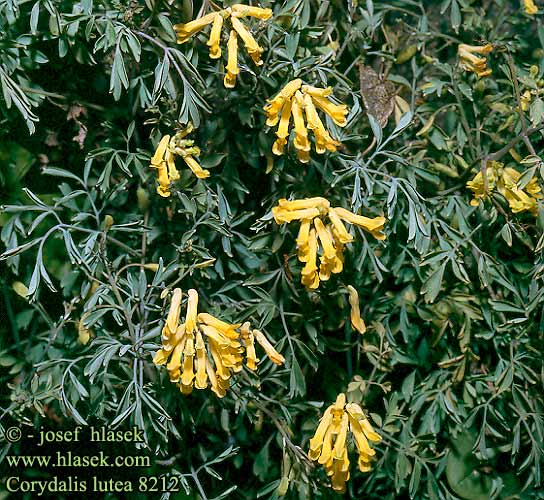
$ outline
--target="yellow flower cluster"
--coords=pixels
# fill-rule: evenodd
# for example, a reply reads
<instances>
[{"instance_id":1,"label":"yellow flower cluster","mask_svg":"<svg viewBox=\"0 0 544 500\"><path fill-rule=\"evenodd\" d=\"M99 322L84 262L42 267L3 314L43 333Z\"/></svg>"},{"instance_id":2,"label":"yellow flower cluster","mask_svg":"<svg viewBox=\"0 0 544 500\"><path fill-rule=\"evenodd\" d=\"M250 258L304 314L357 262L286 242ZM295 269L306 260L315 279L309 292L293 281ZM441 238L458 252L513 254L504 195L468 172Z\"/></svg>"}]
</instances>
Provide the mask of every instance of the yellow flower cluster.
<instances>
[{"instance_id":1,"label":"yellow flower cluster","mask_svg":"<svg viewBox=\"0 0 544 500\"><path fill-rule=\"evenodd\" d=\"M272 213L277 224L287 223L297 220L301 221L297 239L298 257L299 261L305 264L301 273L301 281L307 288L314 289L318 288L320 281L327 281L332 273L340 273L343 268L343 253L344 245L352 241L354 237L347 231L344 221L356 225L369 232L377 239L381 240L385 239L385 235L381 232L386 221L384 217L369 218L355 214L341 207L331 207L329 201L321 197L316 197L291 201L280 199L277 206L272 208ZM320 243L322 251L319 269L317 265L317 259ZM322 219L326 215L330 222L326 227Z\"/></svg>"},{"instance_id":2,"label":"yellow flower cluster","mask_svg":"<svg viewBox=\"0 0 544 500\"><path fill-rule=\"evenodd\" d=\"M153 156L150 161L150 167L158 169L158 182L157 193L164 197L170 197L170 184L180 178L180 174L175 165L175 156L181 156L196 177L203 179L209 177L210 173L201 167L194 157L200 155L200 149L194 145L194 141L185 139L186 136L194 129L190 122L186 128L178 132L173 136L167 135L163 136L159 143Z\"/></svg>"},{"instance_id":3,"label":"yellow flower cluster","mask_svg":"<svg viewBox=\"0 0 544 500\"><path fill-rule=\"evenodd\" d=\"M538 12L538 8L535 4L533 0L523 0L524 8L525 8L525 12L530 15L534 15Z\"/></svg>"},{"instance_id":4,"label":"yellow flower cluster","mask_svg":"<svg viewBox=\"0 0 544 500\"><path fill-rule=\"evenodd\" d=\"M493 44L487 44L483 46L476 46L464 44L459 44L458 49L458 53L460 65L464 70L474 72L479 77L484 77L489 76L493 71L485 65L487 61L486 57L480 57L481 55L485 55L489 53L493 50Z\"/></svg>"},{"instance_id":5,"label":"yellow flower cluster","mask_svg":"<svg viewBox=\"0 0 544 500\"><path fill-rule=\"evenodd\" d=\"M358 464L360 472L367 472L371 469L370 460L375 454L375 450L370 447L368 441L379 442L382 438L375 432L360 406L355 403L346 403L346 395L342 393L337 396L335 404L329 406L325 412L313 437L310 441L310 447L308 455L310 459L324 465L327 475L331 477L332 486L335 491L344 492L346 481L350 478L349 468L350 464L347 449L347 439L348 429L352 433L359 455Z\"/></svg>"},{"instance_id":6,"label":"yellow flower cluster","mask_svg":"<svg viewBox=\"0 0 544 500\"><path fill-rule=\"evenodd\" d=\"M207 44L209 48L209 55L211 59L220 59L222 52L220 46L222 28L225 21L230 20L231 28L227 45L228 59L226 68L227 72L224 78L224 86L232 89L236 83L236 79L239 72L238 63L238 36L242 40L248 53L256 65L262 65L261 56L264 49L260 47L252 35L241 21L245 16L253 17L263 20L268 20L272 15L272 10L239 4L235 4L225 9L211 13L185 24L179 24L173 25L177 35L177 42L181 44L186 42L192 35L198 32L208 25L213 24Z\"/></svg>"},{"instance_id":7,"label":"yellow flower cluster","mask_svg":"<svg viewBox=\"0 0 544 500\"><path fill-rule=\"evenodd\" d=\"M222 321L207 313L198 313L198 292L193 289L189 289L185 322L180 324L182 293L181 289L177 288L173 291L169 312L162 333L162 348L154 355L153 362L157 365L167 364L170 381L177 384L183 394L190 394L194 388L205 389L208 385L208 379L214 393L220 398L224 397L229 386L232 373L239 373L242 369L244 351L248 368L255 371L259 360L256 356L255 341L260 344L273 363L280 365L284 363L284 357L277 352L262 332L250 328L249 322L242 324L230 324Z\"/></svg>"},{"instance_id":8,"label":"yellow flower cluster","mask_svg":"<svg viewBox=\"0 0 544 500\"><path fill-rule=\"evenodd\" d=\"M276 155L282 155L289 135L289 129L291 116L294 124L295 136L294 143L299 161L307 163L310 156L310 144L308 136L308 129L312 131L315 137L315 149L318 154L322 154L327 151L335 152L340 143L333 139L323 123L317 112L317 108L329 115L334 123L341 127L346 125L347 106L343 104L335 104L328 98L332 92L332 88L319 88L308 85L303 85L301 79L296 79L289 82L274 98L267 100L268 104L264 106L267 118L266 125L273 127L279 123L276 133L277 138L273 145L272 151Z\"/></svg>"},{"instance_id":9,"label":"yellow flower cluster","mask_svg":"<svg viewBox=\"0 0 544 500\"><path fill-rule=\"evenodd\" d=\"M467 188L474 192L474 199L470 201L472 206L477 206L480 200L485 199L492 191L496 191L505 197L513 213L528 211L536 216L538 209L538 201L543 198L540 185L538 183L536 178L531 179L527 185L522 189L518 188L517 185L521 175L517 170L509 167L504 167L502 163L493 161L487 165L486 172L488 192L485 191L484 179L481 171L470 181L467 182Z\"/></svg>"}]
</instances>

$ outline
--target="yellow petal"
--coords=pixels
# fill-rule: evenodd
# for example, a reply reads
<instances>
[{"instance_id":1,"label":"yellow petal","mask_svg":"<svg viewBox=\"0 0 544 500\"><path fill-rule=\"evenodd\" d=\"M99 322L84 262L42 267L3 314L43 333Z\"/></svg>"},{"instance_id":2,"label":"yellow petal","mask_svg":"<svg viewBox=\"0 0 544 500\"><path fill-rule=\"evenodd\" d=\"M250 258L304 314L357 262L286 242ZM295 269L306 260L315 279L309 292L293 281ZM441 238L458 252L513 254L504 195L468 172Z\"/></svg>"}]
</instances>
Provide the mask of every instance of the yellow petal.
<instances>
[{"instance_id":1,"label":"yellow petal","mask_svg":"<svg viewBox=\"0 0 544 500\"><path fill-rule=\"evenodd\" d=\"M352 327L360 333L363 334L366 332L366 326L363 320L360 315L359 302L359 298L357 290L353 286L349 285L347 287L349 294L349 301L351 308L350 319Z\"/></svg>"},{"instance_id":2,"label":"yellow petal","mask_svg":"<svg viewBox=\"0 0 544 500\"><path fill-rule=\"evenodd\" d=\"M196 327L197 321L198 297L198 292L194 289L188 289L188 298L185 325L186 334L193 334Z\"/></svg>"},{"instance_id":3,"label":"yellow petal","mask_svg":"<svg viewBox=\"0 0 544 500\"><path fill-rule=\"evenodd\" d=\"M332 414L330 408L327 409L321 419L314 435L311 439L309 444L310 448L308 455L311 460L318 460L319 456L320 456L323 443L326 432L329 427L332 420Z\"/></svg>"},{"instance_id":4,"label":"yellow petal","mask_svg":"<svg viewBox=\"0 0 544 500\"><path fill-rule=\"evenodd\" d=\"M283 208L289 210L300 210L310 208L319 208L328 209L330 206L330 202L326 199L322 197L313 197L302 199L296 200L278 199L278 205Z\"/></svg>"},{"instance_id":5,"label":"yellow petal","mask_svg":"<svg viewBox=\"0 0 544 500\"><path fill-rule=\"evenodd\" d=\"M293 117L295 132L295 138L294 143L295 147L299 150L306 151L310 151L310 146L307 135L307 131L302 112L301 103L303 98L301 93L298 90L292 102L292 106L291 111Z\"/></svg>"},{"instance_id":6,"label":"yellow petal","mask_svg":"<svg viewBox=\"0 0 544 500\"><path fill-rule=\"evenodd\" d=\"M289 133L289 128L290 120L292 105L292 99L286 99L282 109L280 121L276 134L277 138L282 138L284 139L288 137Z\"/></svg>"},{"instance_id":7,"label":"yellow petal","mask_svg":"<svg viewBox=\"0 0 544 500\"><path fill-rule=\"evenodd\" d=\"M157 147L153 157L151 158L150 163L155 166L159 165L163 162L165 155L170 139L170 135L164 135L160 141Z\"/></svg>"},{"instance_id":8,"label":"yellow petal","mask_svg":"<svg viewBox=\"0 0 544 500\"><path fill-rule=\"evenodd\" d=\"M245 27L241 21L236 17L232 15L231 20L232 26L237 33L243 41L246 49L248 53L251 57L255 64L259 65L263 64L260 58L264 49L259 46L252 35Z\"/></svg>"},{"instance_id":9,"label":"yellow petal","mask_svg":"<svg viewBox=\"0 0 544 500\"><path fill-rule=\"evenodd\" d=\"M207 359L206 351L204 341L201 332L197 330L196 341L196 350L197 358L196 362L197 366L197 371L195 381L195 387L198 389L205 389L207 386L206 359Z\"/></svg>"},{"instance_id":10,"label":"yellow petal","mask_svg":"<svg viewBox=\"0 0 544 500\"><path fill-rule=\"evenodd\" d=\"M294 220L305 219L312 219L320 214L319 210L316 208L310 208L298 210L288 210L282 207L277 206L272 208L272 213L277 224L280 224L286 222L288 223Z\"/></svg>"},{"instance_id":11,"label":"yellow petal","mask_svg":"<svg viewBox=\"0 0 544 500\"><path fill-rule=\"evenodd\" d=\"M194 368L194 358L195 354L194 343L194 339L190 335L186 341L185 346L183 352L183 370L181 378L181 384L185 386L191 385L195 377Z\"/></svg>"},{"instance_id":12,"label":"yellow petal","mask_svg":"<svg viewBox=\"0 0 544 500\"><path fill-rule=\"evenodd\" d=\"M198 321L207 325L211 326L215 328L231 340L235 340L239 338L239 333L235 331L242 325L238 323L234 324L227 323L216 318L210 314L206 313L200 313L198 316Z\"/></svg>"},{"instance_id":13,"label":"yellow petal","mask_svg":"<svg viewBox=\"0 0 544 500\"><path fill-rule=\"evenodd\" d=\"M346 443L347 433L349 421L347 413L344 413L341 420L340 429L335 441L335 444L333 450L333 458L337 460L342 460L344 456L346 449Z\"/></svg>"},{"instance_id":14,"label":"yellow petal","mask_svg":"<svg viewBox=\"0 0 544 500\"><path fill-rule=\"evenodd\" d=\"M178 24L174 25L174 29L176 33L177 37L177 43L181 44L185 42L194 34L202 29L209 24L213 22L217 14L215 11L202 17L185 24Z\"/></svg>"},{"instance_id":15,"label":"yellow petal","mask_svg":"<svg viewBox=\"0 0 544 500\"><path fill-rule=\"evenodd\" d=\"M330 261L334 260L336 256L336 250L334 247L332 240L323 223L320 218L315 218L314 223L318 238L321 243L323 250L325 258Z\"/></svg>"},{"instance_id":16,"label":"yellow petal","mask_svg":"<svg viewBox=\"0 0 544 500\"><path fill-rule=\"evenodd\" d=\"M309 96L320 97L327 97L332 94L332 87L322 88L315 87L308 85L302 85L301 90L304 93L308 94Z\"/></svg>"},{"instance_id":17,"label":"yellow petal","mask_svg":"<svg viewBox=\"0 0 544 500\"><path fill-rule=\"evenodd\" d=\"M525 12L530 15L534 15L534 14L538 13L538 8L535 4L533 0L523 0L523 3L525 8Z\"/></svg>"},{"instance_id":18,"label":"yellow petal","mask_svg":"<svg viewBox=\"0 0 544 500\"><path fill-rule=\"evenodd\" d=\"M165 364L168 359L170 352L167 352L162 349L161 349L156 352L156 353L153 358L153 363L158 366L161 365Z\"/></svg>"},{"instance_id":19,"label":"yellow petal","mask_svg":"<svg viewBox=\"0 0 544 500\"><path fill-rule=\"evenodd\" d=\"M340 218L337 213L335 208L330 207L328 212L328 216L336 232L336 235L340 243L345 244L353 241L353 237L347 230L345 226Z\"/></svg>"},{"instance_id":20,"label":"yellow petal","mask_svg":"<svg viewBox=\"0 0 544 500\"><path fill-rule=\"evenodd\" d=\"M285 362L285 358L279 353L276 350L264 335L263 333L258 330L253 330L252 332L254 337L257 342L261 345L272 362L278 365L281 365Z\"/></svg>"},{"instance_id":21,"label":"yellow petal","mask_svg":"<svg viewBox=\"0 0 544 500\"><path fill-rule=\"evenodd\" d=\"M169 311L166 322L167 327L171 334L175 334L177 330L179 321L181 308L182 292L180 288L175 288L173 292Z\"/></svg>"},{"instance_id":22,"label":"yellow petal","mask_svg":"<svg viewBox=\"0 0 544 500\"><path fill-rule=\"evenodd\" d=\"M373 218L364 217L364 216L357 215L341 207L335 207L335 212L341 219L356 225L369 232L375 236L382 230L384 225L386 221L385 217L381 216Z\"/></svg>"},{"instance_id":23,"label":"yellow petal","mask_svg":"<svg viewBox=\"0 0 544 500\"><path fill-rule=\"evenodd\" d=\"M209 55L211 59L217 59L221 57L221 50L219 44L220 43L221 31L223 24L223 17L220 13L216 13L214 18L212 27L207 45L210 47L209 51Z\"/></svg>"},{"instance_id":24,"label":"yellow petal","mask_svg":"<svg viewBox=\"0 0 544 500\"><path fill-rule=\"evenodd\" d=\"M237 60L238 58L238 44L236 32L237 31L231 30L227 44L228 54L228 60L227 64L226 69L228 73L235 76L239 73L239 69Z\"/></svg>"},{"instance_id":25,"label":"yellow petal","mask_svg":"<svg viewBox=\"0 0 544 500\"><path fill-rule=\"evenodd\" d=\"M344 104L336 104L329 100L328 98L316 96L313 96L312 98L316 106L329 115L335 124L343 128L347 124L346 118L348 111L348 107Z\"/></svg>"},{"instance_id":26,"label":"yellow petal","mask_svg":"<svg viewBox=\"0 0 544 500\"><path fill-rule=\"evenodd\" d=\"M204 179L210 176L210 172L207 170L202 168L196 160L192 156L188 155L183 157L184 160L194 174L197 178Z\"/></svg>"},{"instance_id":27,"label":"yellow petal","mask_svg":"<svg viewBox=\"0 0 544 500\"><path fill-rule=\"evenodd\" d=\"M267 20L271 18L272 14L272 10L268 8L262 8L256 7L240 4L235 4L231 6L232 11L235 12L237 17L248 16L258 18L263 20Z\"/></svg>"}]
</instances>

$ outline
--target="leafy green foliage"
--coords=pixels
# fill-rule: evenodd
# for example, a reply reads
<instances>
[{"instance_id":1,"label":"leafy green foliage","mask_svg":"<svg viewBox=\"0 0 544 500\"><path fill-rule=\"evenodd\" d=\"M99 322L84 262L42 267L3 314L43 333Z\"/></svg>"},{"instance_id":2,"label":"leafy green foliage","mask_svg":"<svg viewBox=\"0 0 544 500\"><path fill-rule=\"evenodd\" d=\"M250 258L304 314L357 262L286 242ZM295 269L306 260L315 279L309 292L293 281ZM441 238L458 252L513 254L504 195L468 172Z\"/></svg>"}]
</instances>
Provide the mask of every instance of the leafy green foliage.
<instances>
[{"instance_id":1,"label":"leafy green foliage","mask_svg":"<svg viewBox=\"0 0 544 500\"><path fill-rule=\"evenodd\" d=\"M496 193L475 207L464 184L494 159L520 171L520 189L535 177L542 184L544 33L537 17L525 14L521 2L452 0L439 3L408 0L351 2L300 0L264 3L275 10L270 22L251 21L251 30L264 50L262 67L242 58L236 88L223 88L224 61L208 59L205 31L178 47L172 24L189 21L210 8L210 2L134 1L0 0L0 191L2 200L0 282L4 321L0 325L1 427L12 417L26 425L62 426L97 422L114 427L137 424L164 472L179 476L186 495L192 498L332 498L325 474L305 454L323 408L343 391L366 409L382 438L371 473L352 471L347 498L422 498L427 499L542 498L543 410L544 212L512 214L504 198ZM266 332L286 359L284 368L262 361L257 375L244 369L223 401L206 390L184 397L152 361L168 304L165 292L176 287L198 289L203 309L228 322L248 321ZM347 248L344 271L310 292L301 287L293 226L275 224L269 211L278 199L324 196L334 204L368 216L386 215L386 240L380 243L358 229ZM298 77L315 86L334 86L334 96L351 107L346 128L326 125L343 144L335 154L313 155L307 166L297 162L294 149L273 158L274 133L266 127L262 106L290 80ZM159 138L192 120L202 166L212 172L208 180L197 180L185 166L168 199L156 195L156 172L147 166ZM359 64L373 67L408 105L410 112L392 114L384 127L366 110L359 80ZM495 45L487 60L493 75L480 79L458 67L457 45L486 43ZM346 284L358 289L367 332L363 337L350 328ZM19 295L17 281L26 284L28 296ZM83 344L81 331L92 338Z\"/></svg>"}]
</instances>

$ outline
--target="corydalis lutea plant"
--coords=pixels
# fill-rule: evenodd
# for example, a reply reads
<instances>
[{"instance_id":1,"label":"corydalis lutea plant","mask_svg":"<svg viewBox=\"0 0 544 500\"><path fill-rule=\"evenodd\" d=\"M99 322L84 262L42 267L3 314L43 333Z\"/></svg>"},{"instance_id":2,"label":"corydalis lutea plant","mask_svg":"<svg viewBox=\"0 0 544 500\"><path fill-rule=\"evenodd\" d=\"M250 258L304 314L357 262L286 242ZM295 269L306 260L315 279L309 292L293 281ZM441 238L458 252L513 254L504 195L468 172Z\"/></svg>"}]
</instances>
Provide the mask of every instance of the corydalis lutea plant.
<instances>
[{"instance_id":1,"label":"corydalis lutea plant","mask_svg":"<svg viewBox=\"0 0 544 500\"><path fill-rule=\"evenodd\" d=\"M195 34L210 24L212 26L207 44L210 48L208 56L212 59L220 59L222 52L220 46L222 30L225 23L231 25L227 44L228 58L226 68L227 72L224 78L224 87L234 89L239 72L238 59L238 36L243 41L246 50L255 64L259 66L263 64L261 57L264 49L258 45L252 34L240 20L245 17L252 17L264 20L270 19L272 15L272 10L240 4L235 4L224 9L206 15L191 22L174 26L177 36L177 42L181 44L186 42Z\"/></svg>"},{"instance_id":2,"label":"corydalis lutea plant","mask_svg":"<svg viewBox=\"0 0 544 500\"><path fill-rule=\"evenodd\" d=\"M218 397L223 398L230 385L231 373L239 373L243 367L243 360L245 354L247 366L251 371L256 371L259 360L256 356L255 341L263 348L271 361L278 365L284 364L285 358L277 352L262 332L251 328L249 322L234 324L224 322L207 313L198 313L198 292L193 289L188 290L188 296L185 321L180 323L182 300L182 290L176 287L172 293L170 308L161 335L161 349L154 354L153 361L156 365L166 365L171 383L177 384L181 392L186 395L191 394L193 387L197 389L206 389L209 381L211 389Z\"/></svg>"},{"instance_id":3,"label":"corydalis lutea plant","mask_svg":"<svg viewBox=\"0 0 544 500\"><path fill-rule=\"evenodd\" d=\"M471 180L466 183L467 188L474 192L474 199L470 202L472 206L478 206L481 201L485 201L493 192L497 192L504 197L513 213L518 213L527 211L536 216L538 211L538 203L543 197L540 186L536 178L533 177L523 188L518 187L521 175L518 171L510 167L504 167L503 163L492 161L487 164L485 171L486 182L481 171Z\"/></svg>"},{"instance_id":4,"label":"corydalis lutea plant","mask_svg":"<svg viewBox=\"0 0 544 500\"><path fill-rule=\"evenodd\" d=\"M341 207L332 207L327 199L320 197L310 198L290 201L285 199L280 199L277 206L273 207L272 214L277 224L289 223L295 221L300 221L300 226L297 238L298 258L304 265L301 271L301 283L311 290L319 287L320 281L327 281L332 274L336 274L342 272L344 259L343 254L344 246L354 239L345 226L344 221L355 225L370 233L378 240L384 240L385 236L382 231L386 221L385 217L370 218L355 214ZM323 222L327 217L330 221L327 225ZM320 260L319 268L317 264L318 256Z\"/></svg>"},{"instance_id":5,"label":"corydalis lutea plant","mask_svg":"<svg viewBox=\"0 0 544 500\"><path fill-rule=\"evenodd\" d=\"M292 118L295 133L294 144L299 162L309 163L311 146L309 141L308 130L313 132L315 139L315 149L318 154L322 154L327 151L335 152L340 143L333 138L325 127L317 111L319 109L332 119L335 124L341 127L345 127L348 110L346 104L336 104L329 99L332 93L332 87L319 88L304 84L300 78L291 81L273 98L268 100L268 104L263 107L267 117L266 125L272 127L278 125L276 133L277 138L272 147L272 152L276 155L283 155L288 140L290 123Z\"/></svg>"},{"instance_id":6,"label":"corydalis lutea plant","mask_svg":"<svg viewBox=\"0 0 544 500\"><path fill-rule=\"evenodd\" d=\"M177 132L174 136L166 135L161 138L153 156L150 161L150 167L157 170L158 179L157 193L163 197L169 197L171 194L170 188L172 183L179 179L180 175L175 163L175 157L180 156L197 178L202 179L208 178L210 174L208 170L202 168L195 158L200 155L200 149L194 145L194 141L184 138L193 131L193 126L190 122L185 128Z\"/></svg>"},{"instance_id":7,"label":"corydalis lutea plant","mask_svg":"<svg viewBox=\"0 0 544 500\"><path fill-rule=\"evenodd\" d=\"M346 403L346 397L345 393L340 393L335 402L326 409L313 437L310 441L308 454L309 458L324 466L327 474L331 478L332 488L336 491L342 493L346 492L346 482L350 477L350 463L348 453L348 431L351 431L359 455L358 460L358 467L361 472L368 472L371 468L371 459L375 454L375 450L369 446L369 441L378 442L382 439L374 430L361 407L355 402Z\"/></svg>"}]
</instances>

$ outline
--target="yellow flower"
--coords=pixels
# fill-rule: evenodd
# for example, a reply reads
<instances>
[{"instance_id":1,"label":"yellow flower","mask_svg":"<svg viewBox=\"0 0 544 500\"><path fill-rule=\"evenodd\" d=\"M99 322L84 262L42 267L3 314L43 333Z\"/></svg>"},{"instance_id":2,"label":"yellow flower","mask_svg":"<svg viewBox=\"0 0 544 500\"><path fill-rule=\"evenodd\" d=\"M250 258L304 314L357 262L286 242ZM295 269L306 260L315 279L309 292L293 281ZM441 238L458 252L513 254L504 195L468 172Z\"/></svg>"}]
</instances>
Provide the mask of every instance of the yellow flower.
<instances>
[{"instance_id":1,"label":"yellow flower","mask_svg":"<svg viewBox=\"0 0 544 500\"><path fill-rule=\"evenodd\" d=\"M268 8L262 8L256 7L240 4L235 4L231 6L232 11L239 17L243 17L248 16L258 18L262 20L269 20L272 16L272 10Z\"/></svg>"},{"instance_id":2,"label":"yellow flower","mask_svg":"<svg viewBox=\"0 0 544 500\"><path fill-rule=\"evenodd\" d=\"M345 394L341 393L337 397L336 402L326 409L313 437L310 441L308 455L310 459L324 465L327 475L331 477L331 484L334 491L345 492L345 484L349 479L349 459L347 449L347 438L349 430L353 435L359 455L359 469L363 472L370 470L370 461L375 452L369 445L368 441L378 442L382 439L373 429L360 406L355 403L346 403Z\"/></svg>"},{"instance_id":3,"label":"yellow flower","mask_svg":"<svg viewBox=\"0 0 544 500\"><path fill-rule=\"evenodd\" d=\"M231 22L232 26L244 43L246 49L253 61L257 65L262 65L261 55L264 50L259 46L254 38L235 14L233 14L231 18Z\"/></svg>"},{"instance_id":4,"label":"yellow flower","mask_svg":"<svg viewBox=\"0 0 544 500\"><path fill-rule=\"evenodd\" d=\"M285 199L280 199L277 206L272 208L272 214L277 224L287 223L297 220L301 221L298 235L296 241L299 261L305 264L301 272L301 283L312 290L319 286L319 282L328 280L331 274L341 273L343 269L343 255L344 245L352 241L354 237L346 230L343 220L356 225L371 233L377 239L382 240L386 238L382 232L386 219L382 217L369 218L355 214L341 207L331 207L329 201L321 197L303 199L289 201ZM317 258L320 248L322 252L319 269L317 267ZM323 219L329 217L330 224L325 225Z\"/></svg>"},{"instance_id":5,"label":"yellow flower","mask_svg":"<svg viewBox=\"0 0 544 500\"><path fill-rule=\"evenodd\" d=\"M290 115L292 116L295 132L294 146L297 150L298 160L304 163L309 161L311 148L308 136L308 130L313 132L315 139L315 149L318 154L322 154L327 151L335 152L340 143L333 139L325 127L317 111L317 107L330 116L336 124L342 127L346 125L347 106L340 104L335 104L327 98L332 92L332 88L318 88L303 84L301 79L295 79L286 84L284 88L272 99L268 99L264 109L267 118L266 125L273 127L280 123L276 132L277 138L272 147L272 152L277 155L282 155L289 135Z\"/></svg>"},{"instance_id":6,"label":"yellow flower","mask_svg":"<svg viewBox=\"0 0 544 500\"><path fill-rule=\"evenodd\" d=\"M538 12L538 8L535 4L533 0L523 0L523 4L525 9L525 12L530 15L534 15Z\"/></svg>"},{"instance_id":7,"label":"yellow flower","mask_svg":"<svg viewBox=\"0 0 544 500\"><path fill-rule=\"evenodd\" d=\"M150 167L158 170L158 185L157 190L158 194L164 197L169 197L171 193L170 188L171 183L179 179L180 175L175 164L175 155L181 156L186 163L197 178L206 178L210 175L208 170L202 169L194 157L200 155L200 149L194 146L194 141L185 139L185 138L193 129L192 123L189 123L185 128L177 132L174 136L166 135L162 137L150 162Z\"/></svg>"},{"instance_id":8,"label":"yellow flower","mask_svg":"<svg viewBox=\"0 0 544 500\"><path fill-rule=\"evenodd\" d=\"M182 292L177 288L173 291L169 310L161 336L161 348L154 355L153 362L157 365L166 365L170 381L177 384L181 392L186 395L190 394L194 388L204 389L210 385L213 392L219 397L224 397L229 386L232 373L241 372L245 351L248 368L255 371L259 360L256 356L254 341L257 341L271 361L280 366L286 360L277 351L263 333L257 330L251 330L249 323L239 324L229 324L207 313L198 313L198 292L192 288L188 292L188 296L185 322L180 324Z\"/></svg>"},{"instance_id":9,"label":"yellow flower","mask_svg":"<svg viewBox=\"0 0 544 500\"><path fill-rule=\"evenodd\" d=\"M488 191L485 193L484 179L481 171L471 180L467 182L466 187L474 192L474 199L469 203L473 206L477 206L480 200L485 200L491 193L495 191L502 195L507 201L513 213L528 211L536 216L538 212L538 201L543 198L540 186L536 178L532 178L523 189L518 188L517 183L522 175L516 170L509 167L504 168L503 163L492 161L487 166L486 170L487 184Z\"/></svg>"},{"instance_id":10,"label":"yellow flower","mask_svg":"<svg viewBox=\"0 0 544 500\"><path fill-rule=\"evenodd\" d=\"M209 57L212 59L217 59L221 57L221 49L219 46L221 34L221 30L223 25L223 17L220 13L216 13L214 17L212 28L210 33L210 37L207 44L210 48L209 53Z\"/></svg>"},{"instance_id":11,"label":"yellow flower","mask_svg":"<svg viewBox=\"0 0 544 500\"><path fill-rule=\"evenodd\" d=\"M227 88L233 88L236 83L236 79L239 72L238 64L237 59L238 53L238 49L237 36L235 31L231 29L230 33L229 38L227 45L228 53L228 62L226 68L227 72L224 78L224 86Z\"/></svg>"},{"instance_id":12,"label":"yellow flower","mask_svg":"<svg viewBox=\"0 0 544 500\"><path fill-rule=\"evenodd\" d=\"M487 44L483 46L476 46L464 44L459 44L458 49L458 53L460 65L464 70L474 72L479 77L484 77L489 76L493 71L486 66L487 57L480 57L475 54L484 55L490 53L493 49L493 44Z\"/></svg>"},{"instance_id":13,"label":"yellow flower","mask_svg":"<svg viewBox=\"0 0 544 500\"><path fill-rule=\"evenodd\" d=\"M222 26L230 20L228 48L228 57L227 72L224 78L224 84L226 88L233 88L236 83L236 77L239 72L237 60L238 52L237 35L241 38L248 53L256 65L262 65L261 56L264 49L260 47L251 33L242 22L240 18L251 17L266 21L271 18L273 10L239 4L235 4L230 7L206 15L198 19L185 24L174 24L178 43L184 43L193 35L209 24L213 23L207 44L210 48L209 53L211 59L220 59L222 52L220 47Z\"/></svg>"},{"instance_id":14,"label":"yellow flower","mask_svg":"<svg viewBox=\"0 0 544 500\"><path fill-rule=\"evenodd\" d=\"M359 302L359 298L357 290L353 286L349 285L347 287L349 294L349 302L351 307L350 320L352 327L360 333L363 334L366 332L366 326L360 314Z\"/></svg>"},{"instance_id":15,"label":"yellow flower","mask_svg":"<svg viewBox=\"0 0 544 500\"><path fill-rule=\"evenodd\" d=\"M292 99L287 99L281 111L280 123L276 133L277 138L272 147L273 154L278 155L282 155L284 151L284 148L287 142L287 138L289 135L289 126L291 114L292 106Z\"/></svg>"},{"instance_id":16,"label":"yellow flower","mask_svg":"<svg viewBox=\"0 0 544 500\"><path fill-rule=\"evenodd\" d=\"M174 29L176 33L177 37L177 43L181 44L186 42L191 36L201 30L208 25L213 22L216 16L216 13L211 13L185 24L178 24L174 25Z\"/></svg>"},{"instance_id":17,"label":"yellow flower","mask_svg":"<svg viewBox=\"0 0 544 500\"><path fill-rule=\"evenodd\" d=\"M530 91L531 90L526 90L521 96L521 109L526 112L529 108L532 99L532 95Z\"/></svg>"}]
</instances>

